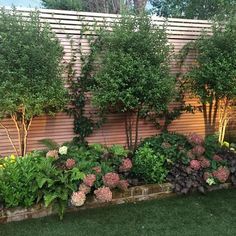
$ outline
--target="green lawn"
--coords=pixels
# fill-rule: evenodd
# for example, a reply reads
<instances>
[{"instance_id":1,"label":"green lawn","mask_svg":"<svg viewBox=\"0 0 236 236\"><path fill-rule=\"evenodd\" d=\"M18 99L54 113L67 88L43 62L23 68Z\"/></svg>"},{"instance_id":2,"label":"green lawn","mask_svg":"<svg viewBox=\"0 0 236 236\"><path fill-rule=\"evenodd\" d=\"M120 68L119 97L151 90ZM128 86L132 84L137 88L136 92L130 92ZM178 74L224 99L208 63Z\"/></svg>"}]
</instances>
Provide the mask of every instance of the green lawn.
<instances>
[{"instance_id":1,"label":"green lawn","mask_svg":"<svg viewBox=\"0 0 236 236\"><path fill-rule=\"evenodd\" d=\"M232 236L236 235L236 189L211 192L204 196L196 194L191 196L179 197L174 197L166 199L156 200L134 204L128 204L108 207L101 209L94 209L86 210L75 213L66 214L63 221L59 221L56 216L19 222L15 222L4 225L0 225L0 236L16 236L20 235L25 236L58 236L63 235L67 236L74 235L80 236L87 235L123 235L127 236L134 235L153 235L160 236L165 235L172 236L188 236L195 235L202 236L206 235L223 236L228 235Z\"/></svg>"}]
</instances>

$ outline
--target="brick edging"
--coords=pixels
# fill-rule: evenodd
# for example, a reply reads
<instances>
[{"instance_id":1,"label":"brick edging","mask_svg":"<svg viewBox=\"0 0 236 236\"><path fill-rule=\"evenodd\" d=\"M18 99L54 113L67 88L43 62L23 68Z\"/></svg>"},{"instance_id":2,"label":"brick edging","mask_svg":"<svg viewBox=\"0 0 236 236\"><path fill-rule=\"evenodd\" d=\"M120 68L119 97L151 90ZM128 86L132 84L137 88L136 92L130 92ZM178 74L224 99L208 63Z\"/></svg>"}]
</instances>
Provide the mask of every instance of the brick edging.
<instances>
[{"instance_id":1,"label":"brick edging","mask_svg":"<svg viewBox=\"0 0 236 236\"><path fill-rule=\"evenodd\" d=\"M141 201L168 197L176 195L173 191L173 185L169 183L165 183L163 184L150 184L132 187L125 191L113 190L113 198L111 202L105 203L101 203L97 201L93 196L88 196L84 205L80 207L68 207L65 212L72 212L86 209L104 207L110 205L114 205ZM34 206L29 208L22 208L20 207L8 209L4 209L0 211L0 223L6 223L15 221L19 221L34 218L38 218L56 214L56 213L51 206L46 208L43 204L38 204ZM226 189L232 186L230 183L226 183L216 186L212 186L207 189L208 191L212 191L220 189Z\"/></svg>"}]
</instances>

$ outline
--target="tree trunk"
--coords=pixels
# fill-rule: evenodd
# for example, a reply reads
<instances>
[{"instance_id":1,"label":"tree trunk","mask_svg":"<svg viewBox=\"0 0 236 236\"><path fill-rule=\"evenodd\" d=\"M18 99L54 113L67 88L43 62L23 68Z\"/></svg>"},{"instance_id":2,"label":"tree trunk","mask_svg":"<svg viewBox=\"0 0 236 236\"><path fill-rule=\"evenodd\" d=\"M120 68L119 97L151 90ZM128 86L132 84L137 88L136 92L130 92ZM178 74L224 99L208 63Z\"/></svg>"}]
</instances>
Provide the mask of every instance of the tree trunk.
<instances>
[{"instance_id":1,"label":"tree trunk","mask_svg":"<svg viewBox=\"0 0 236 236\"><path fill-rule=\"evenodd\" d=\"M135 150L137 147L138 142L138 138L139 120L140 118L139 109L136 114L135 122L132 122L133 114L133 112L131 111L126 112L125 117L125 128L126 138L127 146L130 151L135 151ZM133 125L135 126L133 130Z\"/></svg>"},{"instance_id":2,"label":"tree trunk","mask_svg":"<svg viewBox=\"0 0 236 236\"><path fill-rule=\"evenodd\" d=\"M145 9L146 3L147 5L147 0L134 0L133 3L134 3L134 7L135 11L137 11L139 13L143 12Z\"/></svg>"}]
</instances>

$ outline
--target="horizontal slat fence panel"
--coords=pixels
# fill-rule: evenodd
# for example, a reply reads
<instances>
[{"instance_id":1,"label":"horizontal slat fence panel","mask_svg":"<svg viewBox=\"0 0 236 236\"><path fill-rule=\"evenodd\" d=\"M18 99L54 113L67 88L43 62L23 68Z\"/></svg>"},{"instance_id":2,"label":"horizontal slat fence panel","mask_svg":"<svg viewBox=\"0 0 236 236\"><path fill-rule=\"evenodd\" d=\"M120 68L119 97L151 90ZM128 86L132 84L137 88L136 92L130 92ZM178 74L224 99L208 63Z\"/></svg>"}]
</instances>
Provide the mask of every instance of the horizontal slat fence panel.
<instances>
[{"instance_id":1,"label":"horizontal slat fence panel","mask_svg":"<svg viewBox=\"0 0 236 236\"><path fill-rule=\"evenodd\" d=\"M64 49L65 54L64 59L67 63L70 59L72 54L71 51L70 40L73 39L74 47L78 44L83 25L91 27L87 34L95 34L92 30L95 22L100 26L110 30L113 23L119 19L118 15L111 14L91 13L71 11L44 9L39 10L41 21L49 23L52 29L55 33ZM38 141L42 139L50 138L61 144L66 141L70 141L74 137L73 128L73 119L64 113L60 113L53 117L46 116L38 117L34 119L29 133L28 150L41 149L44 147ZM188 42L197 38L201 34L203 30L209 33L211 32L211 23L203 20L174 19L166 19L157 17L153 17L153 22L160 26L166 26L169 41L174 47L175 54ZM91 143L102 143L106 145L118 144L125 145L126 141L125 133L124 114L110 114L107 118L107 122L100 128L96 130L87 140ZM183 133L196 132L204 136L204 125L202 113L197 112L194 114L186 113L172 123L169 130ZM152 124L142 119L140 123L140 128L139 137L142 138L156 134L159 132ZM12 148L9 143L4 129L0 129L0 155L6 155L12 153ZM8 128L15 144L17 144L17 137L14 125L11 121L6 119L3 122ZM80 41L83 45L83 53L89 53L89 46L87 40L83 39ZM178 73L179 69L174 60L170 66L173 74ZM32 9L18 8L18 11L27 17ZM77 77L81 70L81 64L78 58L75 67ZM86 109L86 113L94 112L94 109L88 101ZM190 65L195 57L189 56L186 62L186 66ZM190 99L185 102L198 105L196 99ZM64 76L66 82L66 73Z\"/></svg>"}]
</instances>

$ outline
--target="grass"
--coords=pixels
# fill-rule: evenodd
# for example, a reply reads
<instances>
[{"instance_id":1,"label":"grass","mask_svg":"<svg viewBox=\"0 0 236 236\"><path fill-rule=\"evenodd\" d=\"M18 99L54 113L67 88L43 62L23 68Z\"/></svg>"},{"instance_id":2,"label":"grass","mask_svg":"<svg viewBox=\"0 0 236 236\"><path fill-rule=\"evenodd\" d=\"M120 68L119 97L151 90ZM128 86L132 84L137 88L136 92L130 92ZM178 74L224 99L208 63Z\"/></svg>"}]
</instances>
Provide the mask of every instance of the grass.
<instances>
[{"instance_id":1,"label":"grass","mask_svg":"<svg viewBox=\"0 0 236 236\"><path fill-rule=\"evenodd\" d=\"M66 214L63 221L59 221L56 216L11 223L0 226L0 235L3 236L58 236L70 236L75 235L79 236L116 235L125 235L129 236L136 235L140 236L145 235L166 236L190 236L194 235L199 236L215 236L236 235L236 188L229 190L222 190L209 193L205 196L196 194L189 196L174 197L166 199L148 201L135 204L127 204L98 209L93 209L72 213Z\"/></svg>"}]
</instances>

